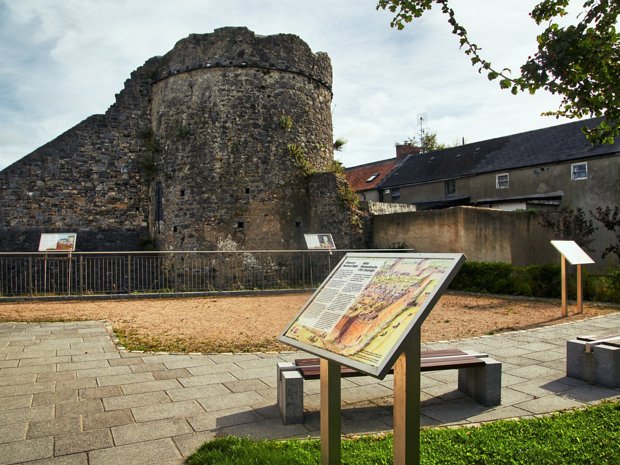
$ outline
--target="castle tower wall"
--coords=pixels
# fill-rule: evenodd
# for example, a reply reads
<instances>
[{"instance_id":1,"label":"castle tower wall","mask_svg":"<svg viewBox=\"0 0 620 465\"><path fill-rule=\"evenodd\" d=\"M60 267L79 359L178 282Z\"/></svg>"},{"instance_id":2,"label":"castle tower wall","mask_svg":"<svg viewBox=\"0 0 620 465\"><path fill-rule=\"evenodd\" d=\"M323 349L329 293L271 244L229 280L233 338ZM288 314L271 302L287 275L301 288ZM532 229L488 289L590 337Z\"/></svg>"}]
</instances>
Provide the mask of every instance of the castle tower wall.
<instances>
[{"instance_id":1,"label":"castle tower wall","mask_svg":"<svg viewBox=\"0 0 620 465\"><path fill-rule=\"evenodd\" d=\"M178 42L166 56L152 58L131 74L115 102L104 115L94 115L0 172L0 251L35 251L42 232L78 232L77 250L139 250L147 247L168 250L212 250L229 235L241 249L288 249L305 248L303 233L332 232L340 249L360 244L355 221L356 210L339 195L339 181L334 177L331 112L331 63L326 53L313 53L306 43L294 35L257 36L246 28L221 28L210 34L192 35Z\"/></svg>"},{"instance_id":2,"label":"castle tower wall","mask_svg":"<svg viewBox=\"0 0 620 465\"><path fill-rule=\"evenodd\" d=\"M179 42L162 60L160 79L153 87L151 111L152 127L161 149L160 168L154 195L159 201L153 209L152 232L162 249L215 249L218 241L229 236L244 249L291 249L303 246L303 234L309 224L308 182L304 171L325 171L333 161L331 113L331 65L325 53L314 54L302 40L292 35L259 37L245 28L225 28L206 35L193 35Z\"/></svg>"},{"instance_id":3,"label":"castle tower wall","mask_svg":"<svg viewBox=\"0 0 620 465\"><path fill-rule=\"evenodd\" d=\"M78 232L78 250L135 250L143 239L148 237L148 184L144 179L142 165L144 149L140 134L148 121L148 105L151 82L149 75L155 62L151 61L134 72L105 115L93 115L0 172L0 251L36 251L41 232Z\"/></svg>"}]
</instances>

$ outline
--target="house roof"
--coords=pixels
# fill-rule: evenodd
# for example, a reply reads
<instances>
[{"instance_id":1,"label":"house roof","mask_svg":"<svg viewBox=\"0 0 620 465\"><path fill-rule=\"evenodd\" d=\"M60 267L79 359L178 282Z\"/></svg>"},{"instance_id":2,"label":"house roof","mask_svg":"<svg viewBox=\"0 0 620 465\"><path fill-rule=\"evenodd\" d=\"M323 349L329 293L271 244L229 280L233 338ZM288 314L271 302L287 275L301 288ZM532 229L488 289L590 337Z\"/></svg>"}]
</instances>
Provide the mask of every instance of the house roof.
<instances>
[{"instance_id":1,"label":"house roof","mask_svg":"<svg viewBox=\"0 0 620 465\"><path fill-rule=\"evenodd\" d=\"M357 192L376 189L379 184L386 179L389 174L401 160L396 158L392 158L348 168L345 171L346 178L353 190Z\"/></svg>"},{"instance_id":2,"label":"house roof","mask_svg":"<svg viewBox=\"0 0 620 465\"><path fill-rule=\"evenodd\" d=\"M410 156L380 185L381 189L451 179L485 173L578 160L614 154L620 152L620 137L613 144L592 146L585 137L581 130L583 126L592 127L597 126L601 119L590 119L521 133L417 155Z\"/></svg>"}]
</instances>

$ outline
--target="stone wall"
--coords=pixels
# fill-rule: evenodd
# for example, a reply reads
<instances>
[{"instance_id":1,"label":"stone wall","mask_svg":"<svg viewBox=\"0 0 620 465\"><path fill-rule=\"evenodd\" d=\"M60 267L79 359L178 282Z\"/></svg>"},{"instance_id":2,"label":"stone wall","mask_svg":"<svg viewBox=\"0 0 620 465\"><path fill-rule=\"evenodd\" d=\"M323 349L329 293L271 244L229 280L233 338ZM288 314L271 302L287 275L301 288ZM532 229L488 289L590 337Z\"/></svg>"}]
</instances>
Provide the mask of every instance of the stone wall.
<instances>
[{"instance_id":1,"label":"stone wall","mask_svg":"<svg viewBox=\"0 0 620 465\"><path fill-rule=\"evenodd\" d=\"M379 202L368 200L366 202L369 213L373 215L382 215L387 214L407 212L411 212L416 211L415 205L406 204L402 203L391 203Z\"/></svg>"},{"instance_id":2,"label":"stone wall","mask_svg":"<svg viewBox=\"0 0 620 465\"><path fill-rule=\"evenodd\" d=\"M149 72L154 62L147 62L144 66L135 71L106 114L91 116L50 142L0 172L0 250L37 251L40 232L77 232L79 250L134 249L148 236L147 222L149 205L142 166L144 148L139 135L148 124L148 98L150 90Z\"/></svg>"},{"instance_id":3,"label":"stone wall","mask_svg":"<svg viewBox=\"0 0 620 465\"><path fill-rule=\"evenodd\" d=\"M320 171L327 169L333 159L331 115L331 66L327 55L312 53L306 44L295 36L285 35L258 37L246 29L224 28L207 37L194 35L177 43L172 51L163 57L160 72L164 76L154 85L151 112L154 134L161 148L160 173L156 178L161 186L163 215L151 222L153 234L163 249L213 249L219 239L229 235L245 249L292 249L300 247L299 233L305 230L305 218L308 207L308 185L301 164L307 163L307 170Z\"/></svg>"},{"instance_id":4,"label":"stone wall","mask_svg":"<svg viewBox=\"0 0 620 465\"><path fill-rule=\"evenodd\" d=\"M0 251L36 251L40 232L78 232L77 250L133 250L148 247L170 250L215 250L218 240L230 236L243 249L293 249L305 247L302 234L321 226L337 229L343 243L355 243L354 232L346 232L352 208L339 200L336 183L315 182L310 174L330 171L333 162L331 110L331 62L325 53L313 53L303 41L294 35L257 36L246 28L221 28L211 34L193 35L178 42L166 56L153 58L134 72L105 115L93 115L52 141L0 172ZM336 189L330 193L313 189ZM329 219L319 216L329 211Z\"/></svg>"},{"instance_id":5,"label":"stone wall","mask_svg":"<svg viewBox=\"0 0 620 465\"><path fill-rule=\"evenodd\" d=\"M471 207L457 207L448 209L381 215L373 217L373 248L388 248L396 244L404 244L418 252L464 253L469 261L504 262L521 266L532 264L559 263L559 256L549 242L552 238L550 230L540 226L538 215L526 212L511 212Z\"/></svg>"},{"instance_id":6,"label":"stone wall","mask_svg":"<svg viewBox=\"0 0 620 465\"><path fill-rule=\"evenodd\" d=\"M347 203L346 197L343 193L346 181L334 173L322 173L312 175L309 180L309 192L310 212L308 225L305 229L307 233L331 233L337 249L346 249L367 248L370 239L364 234L369 231L368 222L370 217L364 210L360 210Z\"/></svg>"}]
</instances>

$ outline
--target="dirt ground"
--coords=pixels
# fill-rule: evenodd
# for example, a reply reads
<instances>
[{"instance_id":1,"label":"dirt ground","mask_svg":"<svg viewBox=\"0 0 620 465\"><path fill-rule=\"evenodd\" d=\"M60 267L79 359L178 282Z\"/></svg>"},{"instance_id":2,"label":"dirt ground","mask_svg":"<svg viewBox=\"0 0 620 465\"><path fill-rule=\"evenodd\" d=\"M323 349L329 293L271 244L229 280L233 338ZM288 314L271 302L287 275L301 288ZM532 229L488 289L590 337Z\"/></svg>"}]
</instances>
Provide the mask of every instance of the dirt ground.
<instances>
[{"instance_id":1,"label":"dirt ground","mask_svg":"<svg viewBox=\"0 0 620 465\"><path fill-rule=\"evenodd\" d=\"M127 348L153 350L211 352L269 350L288 350L287 346L278 343L275 338L298 312L310 296L310 292L293 294L247 297L216 297L161 299L7 303L0 304L0 321L47 321L108 320ZM560 302L542 301L459 294L446 294L439 301L422 326L423 342L458 339L510 330L524 329L590 317L620 310L616 307L585 305L583 314L575 315L575 305L570 306L568 319L560 318Z\"/></svg>"}]
</instances>

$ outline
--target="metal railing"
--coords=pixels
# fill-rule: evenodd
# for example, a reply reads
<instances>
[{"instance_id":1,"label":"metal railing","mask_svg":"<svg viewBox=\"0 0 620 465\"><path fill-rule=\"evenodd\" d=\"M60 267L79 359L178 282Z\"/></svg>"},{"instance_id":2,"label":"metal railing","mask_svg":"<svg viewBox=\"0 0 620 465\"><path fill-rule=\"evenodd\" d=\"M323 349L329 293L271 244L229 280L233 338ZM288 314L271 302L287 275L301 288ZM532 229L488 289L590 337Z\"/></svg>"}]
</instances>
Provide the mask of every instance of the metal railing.
<instances>
[{"instance_id":1,"label":"metal railing","mask_svg":"<svg viewBox=\"0 0 620 465\"><path fill-rule=\"evenodd\" d=\"M224 251L116 252L30 253L0 253L0 297L33 297L181 293L238 291L245 290L306 289L317 288L348 250L320 251L297 250L293 251Z\"/></svg>"}]
</instances>

